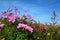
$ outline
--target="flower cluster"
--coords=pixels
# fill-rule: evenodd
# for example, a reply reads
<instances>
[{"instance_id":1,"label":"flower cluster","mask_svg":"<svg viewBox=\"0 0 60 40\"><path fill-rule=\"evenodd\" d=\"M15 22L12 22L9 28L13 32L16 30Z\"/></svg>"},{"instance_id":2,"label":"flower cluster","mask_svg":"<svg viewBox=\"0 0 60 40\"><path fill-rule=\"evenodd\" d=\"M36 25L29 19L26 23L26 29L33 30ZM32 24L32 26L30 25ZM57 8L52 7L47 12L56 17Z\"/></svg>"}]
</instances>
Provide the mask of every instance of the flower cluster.
<instances>
[{"instance_id":1,"label":"flower cluster","mask_svg":"<svg viewBox=\"0 0 60 40\"><path fill-rule=\"evenodd\" d=\"M23 24L21 24L19 23L17 27L19 29L20 28L24 28L29 31L32 32L33 32L33 28L27 25Z\"/></svg>"},{"instance_id":2,"label":"flower cluster","mask_svg":"<svg viewBox=\"0 0 60 40\"><path fill-rule=\"evenodd\" d=\"M14 23L16 18L18 18L18 16L19 15L15 14L12 16L8 16L9 22L10 22Z\"/></svg>"},{"instance_id":3,"label":"flower cluster","mask_svg":"<svg viewBox=\"0 0 60 40\"><path fill-rule=\"evenodd\" d=\"M23 22L27 22L26 21L25 17L21 16L17 16L19 15L13 13L12 11L13 10L9 8L7 11L10 13L8 15L7 12L2 12L2 16L3 14L4 18L2 18L3 21L5 17L6 19L10 22L15 23L17 20L16 19L20 20L19 21L23 20ZM23 28L31 32L33 32L33 28L27 25L28 24L24 25L26 24L21 24L19 23L17 27L19 30L19 28ZM27 14L26 16L27 18L31 18L31 15ZM15 11L18 11L18 8L15 8ZM2 25L1 27L3 27Z\"/></svg>"},{"instance_id":4,"label":"flower cluster","mask_svg":"<svg viewBox=\"0 0 60 40\"><path fill-rule=\"evenodd\" d=\"M59 25L54 25L53 27L50 23L50 25L46 24L45 25L41 23L36 21L33 19L32 18L30 14L25 15L21 15L19 12L20 12L18 8L15 8L14 12L13 10L9 8L7 11L2 12L2 17L0 17L0 40L60 40L60 29ZM27 10L24 10L25 13L27 13ZM18 12L20 15L19 17ZM55 27L54 28L54 26L55 26ZM22 30L21 31L21 29L22 29ZM28 32L27 33L27 31L28 31ZM57 37L57 38L56 39L56 37Z\"/></svg>"},{"instance_id":5,"label":"flower cluster","mask_svg":"<svg viewBox=\"0 0 60 40\"><path fill-rule=\"evenodd\" d=\"M6 19L7 17L8 21L14 23L16 18L18 18L18 15L17 14L11 15L9 15L4 12L2 14Z\"/></svg>"}]
</instances>

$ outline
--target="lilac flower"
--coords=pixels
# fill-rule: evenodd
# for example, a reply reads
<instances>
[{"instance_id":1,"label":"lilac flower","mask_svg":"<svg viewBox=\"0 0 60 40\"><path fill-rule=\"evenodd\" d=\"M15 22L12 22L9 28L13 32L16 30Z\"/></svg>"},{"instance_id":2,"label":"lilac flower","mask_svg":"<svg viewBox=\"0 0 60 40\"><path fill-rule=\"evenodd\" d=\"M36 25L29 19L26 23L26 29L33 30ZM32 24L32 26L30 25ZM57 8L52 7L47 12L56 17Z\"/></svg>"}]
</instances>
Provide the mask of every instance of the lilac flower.
<instances>
[{"instance_id":1,"label":"lilac flower","mask_svg":"<svg viewBox=\"0 0 60 40\"><path fill-rule=\"evenodd\" d=\"M3 28L4 26L4 24L0 24L0 28Z\"/></svg>"},{"instance_id":2,"label":"lilac flower","mask_svg":"<svg viewBox=\"0 0 60 40\"><path fill-rule=\"evenodd\" d=\"M10 8L9 7L7 11L10 12L13 10Z\"/></svg>"}]
</instances>

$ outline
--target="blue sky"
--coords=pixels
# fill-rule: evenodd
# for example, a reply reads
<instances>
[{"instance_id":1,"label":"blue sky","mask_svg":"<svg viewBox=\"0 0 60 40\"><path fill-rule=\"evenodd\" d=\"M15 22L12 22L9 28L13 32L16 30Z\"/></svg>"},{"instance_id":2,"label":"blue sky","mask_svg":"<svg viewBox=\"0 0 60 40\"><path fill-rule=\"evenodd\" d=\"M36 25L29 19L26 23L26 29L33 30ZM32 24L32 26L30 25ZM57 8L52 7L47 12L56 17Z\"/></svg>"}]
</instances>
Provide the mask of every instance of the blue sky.
<instances>
[{"instance_id":1,"label":"blue sky","mask_svg":"<svg viewBox=\"0 0 60 40\"><path fill-rule=\"evenodd\" d=\"M60 23L60 0L0 0L0 14L3 10L4 11L9 8L11 8L18 7L19 9L20 11L21 9L21 14L24 14L23 10L27 10L29 14L31 14L34 19L38 21L39 19L42 23L46 23L50 22L50 18L53 11L55 10L57 15L58 15L59 21L58 19L58 23Z\"/></svg>"}]
</instances>

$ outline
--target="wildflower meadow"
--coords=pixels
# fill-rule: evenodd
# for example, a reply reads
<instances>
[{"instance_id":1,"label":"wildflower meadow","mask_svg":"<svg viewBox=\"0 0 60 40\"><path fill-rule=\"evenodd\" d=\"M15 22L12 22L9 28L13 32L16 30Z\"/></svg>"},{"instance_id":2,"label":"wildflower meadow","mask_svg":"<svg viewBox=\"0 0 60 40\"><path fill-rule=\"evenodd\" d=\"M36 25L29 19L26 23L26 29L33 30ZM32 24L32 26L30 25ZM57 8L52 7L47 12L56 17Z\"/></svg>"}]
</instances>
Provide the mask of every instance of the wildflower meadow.
<instances>
[{"instance_id":1,"label":"wildflower meadow","mask_svg":"<svg viewBox=\"0 0 60 40\"><path fill-rule=\"evenodd\" d=\"M3 11L2 14L2 16L0 16L0 40L60 40L60 32L59 25L54 23L56 22L54 20L52 25L52 23L48 24L43 24L39 22L38 22L32 18L33 17L29 14L21 15L19 17L18 12L19 14L18 10L20 9L16 8L14 9L14 13L12 9L8 8L8 10L7 11ZM28 11L25 10L24 12L26 13ZM56 17L51 17L54 18ZM20 14L21 14L21 13L20 12Z\"/></svg>"}]
</instances>

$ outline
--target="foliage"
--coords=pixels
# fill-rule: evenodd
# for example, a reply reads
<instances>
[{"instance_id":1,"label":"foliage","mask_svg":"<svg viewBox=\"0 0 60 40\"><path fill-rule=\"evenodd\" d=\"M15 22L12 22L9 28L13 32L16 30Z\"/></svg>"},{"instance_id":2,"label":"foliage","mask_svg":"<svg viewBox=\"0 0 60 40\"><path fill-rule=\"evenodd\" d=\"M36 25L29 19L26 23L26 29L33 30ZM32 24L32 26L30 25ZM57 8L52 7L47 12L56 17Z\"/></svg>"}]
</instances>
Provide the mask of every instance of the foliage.
<instances>
[{"instance_id":1,"label":"foliage","mask_svg":"<svg viewBox=\"0 0 60 40\"><path fill-rule=\"evenodd\" d=\"M12 12L12 10L11 9L9 9L6 11L5 12L2 12L2 17L0 18L0 40L60 40L60 31L58 30L59 27L58 27L58 25L54 25L53 27L52 24L49 25L48 24L43 24L39 22L36 22L34 19L32 19L31 15L28 14L27 15L22 15L22 16L21 15L20 16L16 14L16 13L18 13L18 8L15 9L15 12ZM15 12L17 12L15 13ZM54 27L54 26L56 26Z\"/></svg>"},{"instance_id":2,"label":"foliage","mask_svg":"<svg viewBox=\"0 0 60 40\"><path fill-rule=\"evenodd\" d=\"M53 13L51 17L52 24L55 25L57 22L57 15L55 11L53 11Z\"/></svg>"}]
</instances>

